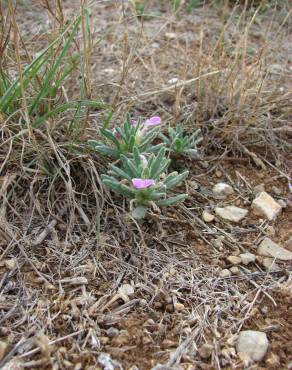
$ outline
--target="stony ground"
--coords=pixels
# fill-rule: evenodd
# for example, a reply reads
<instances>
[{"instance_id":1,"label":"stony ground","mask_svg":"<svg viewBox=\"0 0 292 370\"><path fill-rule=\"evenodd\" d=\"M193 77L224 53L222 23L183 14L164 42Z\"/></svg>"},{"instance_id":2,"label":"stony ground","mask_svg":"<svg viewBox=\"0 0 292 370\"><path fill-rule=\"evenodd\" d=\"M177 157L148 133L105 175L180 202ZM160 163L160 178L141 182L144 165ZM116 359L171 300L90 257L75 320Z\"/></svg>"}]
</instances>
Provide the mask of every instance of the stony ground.
<instances>
[{"instance_id":1,"label":"stony ground","mask_svg":"<svg viewBox=\"0 0 292 370\"><path fill-rule=\"evenodd\" d=\"M244 130L239 128L235 136L232 125L212 113L213 106L220 110L225 104L218 98L211 102L207 98L198 106L198 86L187 85L183 91L172 90L173 78L188 81L197 75L197 66L191 66L191 59L205 48L208 57L209 51L202 41L202 26L208 41L216 43L215 34L222 25L222 13L209 5L175 16L167 7L155 2L151 11L159 12L159 16L140 19L121 3L109 1L93 4L91 20L96 44L92 51L93 89L107 101L115 103L117 119L126 109L143 116L159 113L166 124L182 119L198 123L203 110L206 124L215 124L206 134L198 159L178 162L177 167L187 167L191 174L185 185L190 198L182 205L164 210L161 215L153 213L142 222L134 223L129 219L127 205L119 198L105 198L100 233L91 228L86 219L91 210L90 203L82 203L69 234L65 215L33 220L30 211L21 204L22 218L15 216L11 228L16 236L0 233L0 368L7 369L192 369L292 369L292 284L291 280L292 238L290 159L278 149L291 139L291 131L285 131L277 140L274 130L264 137L268 124L254 133L254 146L250 145L252 136L241 142L242 152L237 151L238 139ZM279 109L290 97L292 61L289 57L289 28L282 27L281 54L274 54L279 39L271 39L271 47L266 53L273 70L268 76L272 85L282 89L282 97L272 109ZM48 23L41 6L29 7L23 3L23 32L31 36L32 47L41 47ZM262 52L266 40L263 29L273 33L283 22L285 14L279 10L271 24L268 12L255 22L251 39L252 55ZM226 33L226 43L234 46L233 35L238 32L235 20ZM276 118L271 114L270 121L289 127L287 115ZM77 9L77 3L64 2L64 10L68 16ZM93 127L98 124L103 113L95 112L91 117ZM8 174L0 176L0 187L4 190ZM274 157L270 154L270 144L275 143ZM29 220L30 227L26 229L23 219ZM69 86L70 91L74 94L74 86ZM253 111L250 119L257 116Z\"/></svg>"}]
</instances>

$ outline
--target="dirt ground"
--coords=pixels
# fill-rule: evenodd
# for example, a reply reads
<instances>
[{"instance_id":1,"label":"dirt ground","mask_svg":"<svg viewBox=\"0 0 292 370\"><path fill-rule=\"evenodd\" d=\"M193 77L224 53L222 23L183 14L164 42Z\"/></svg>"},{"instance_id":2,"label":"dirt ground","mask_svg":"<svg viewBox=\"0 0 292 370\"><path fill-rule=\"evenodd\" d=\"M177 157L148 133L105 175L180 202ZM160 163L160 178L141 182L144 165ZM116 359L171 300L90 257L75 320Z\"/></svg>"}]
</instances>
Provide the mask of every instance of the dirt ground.
<instances>
[{"instance_id":1,"label":"dirt ground","mask_svg":"<svg viewBox=\"0 0 292 370\"><path fill-rule=\"evenodd\" d=\"M189 196L184 204L164 209L161 214L151 213L143 222L133 223L129 217L127 205L121 198L108 197L104 204L99 231L93 230L79 211L69 235L66 216L60 216L40 243L35 242L54 217L48 213L46 218L33 219L31 210L19 199L21 218L14 214L15 241L0 231L0 369L108 369L241 369L246 368L236 352L237 335L243 330L257 330L267 333L269 348L262 362L248 365L248 369L292 369L292 299L291 262L276 260L268 270L256 250L265 236L292 252L292 230L290 176L292 157L280 148L291 139L291 132L270 131L264 138L261 129L240 142L244 148L253 146L257 155L240 151L236 140L246 133L245 128L236 135L232 133L235 117L231 123L224 120L223 112L227 97L212 98L211 90L226 92L224 86L216 87L213 79L204 87L206 94L198 104L199 87L190 84L180 91L168 89L170 79L190 80L199 72L208 74L211 54L224 20L223 11L209 4L176 15L162 2L149 2L149 11L157 15L137 18L125 2L99 1L91 6L92 39L97 41L91 51L93 95L115 105L114 118L117 122L126 110L142 116L160 114L167 125L184 119L196 127L205 122L204 139L198 159L181 161L176 165L191 170L185 185ZM289 126L292 112L277 116L272 114L291 98L291 22L281 28L281 37L270 38L269 49L265 49L267 39L280 27L287 14L283 11L273 12L263 12L251 27L249 66L254 67L259 53L265 53L273 68L268 77L266 89L281 88L283 99L271 103L270 122ZM36 53L43 46L50 19L39 4L23 2L19 11L21 30ZM255 186L262 185L275 200L286 203L276 221L269 221L252 210ZM212 222L205 222L202 216L204 209L214 214L214 207L234 205L248 210L248 215L238 224L227 222L216 216ZM221 275L222 270L234 267L226 258L250 251L257 259L248 265L238 264L226 278ZM241 31L234 20L226 28L224 43L230 46L230 54L236 46L234 38ZM212 189L217 182L228 182L235 192L225 197L215 195ZM63 1L63 7L67 18L79 8L76 2ZM92 129L98 125L105 113L97 111L90 116ZM91 198L82 203L83 211L94 214ZM204 65L190 64L197 54L202 52ZM253 125L260 113L253 111L247 119L249 125ZM68 90L71 95L77 94L78 87L69 84ZM255 98L247 96L241 114ZM220 69L227 68L221 53L219 60ZM80 184L76 184L76 193L82 194L80 171ZM206 354L203 349L207 342L212 350ZM42 187L36 193L36 198L41 199ZM25 226L23 219L30 221L29 231ZM268 146L276 142L274 153ZM7 174L1 174L1 187ZM22 192L30 192L29 185Z\"/></svg>"}]
</instances>

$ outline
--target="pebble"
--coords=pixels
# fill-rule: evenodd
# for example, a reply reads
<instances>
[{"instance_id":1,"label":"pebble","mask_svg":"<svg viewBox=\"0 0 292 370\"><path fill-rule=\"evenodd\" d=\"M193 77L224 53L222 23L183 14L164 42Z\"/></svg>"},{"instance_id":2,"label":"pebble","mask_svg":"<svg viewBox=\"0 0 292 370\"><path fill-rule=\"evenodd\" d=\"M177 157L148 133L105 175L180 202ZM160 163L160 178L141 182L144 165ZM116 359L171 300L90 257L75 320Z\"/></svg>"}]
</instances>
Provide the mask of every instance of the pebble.
<instances>
[{"instance_id":1,"label":"pebble","mask_svg":"<svg viewBox=\"0 0 292 370\"><path fill-rule=\"evenodd\" d=\"M165 339L161 344L163 349L171 348L172 347L176 347L177 345L177 343L171 340Z\"/></svg>"},{"instance_id":2,"label":"pebble","mask_svg":"<svg viewBox=\"0 0 292 370\"><path fill-rule=\"evenodd\" d=\"M232 265L237 265L241 263L242 261L240 257L238 256L228 256L227 259Z\"/></svg>"},{"instance_id":3,"label":"pebble","mask_svg":"<svg viewBox=\"0 0 292 370\"><path fill-rule=\"evenodd\" d=\"M130 341L130 337L128 332L126 330L122 330L119 335L113 338L112 343L115 347L116 346L120 347L126 345Z\"/></svg>"},{"instance_id":4,"label":"pebble","mask_svg":"<svg viewBox=\"0 0 292 370\"><path fill-rule=\"evenodd\" d=\"M165 32L165 38L169 40L173 40L177 38L177 37L176 33L171 32L167 32L166 34Z\"/></svg>"},{"instance_id":5,"label":"pebble","mask_svg":"<svg viewBox=\"0 0 292 370\"><path fill-rule=\"evenodd\" d=\"M4 341L0 341L0 359L1 361L4 357L6 353L8 346L9 345L5 342Z\"/></svg>"},{"instance_id":6,"label":"pebble","mask_svg":"<svg viewBox=\"0 0 292 370\"><path fill-rule=\"evenodd\" d=\"M281 207L282 208L286 208L287 206L287 204L284 200L280 199L277 201L278 203Z\"/></svg>"},{"instance_id":7,"label":"pebble","mask_svg":"<svg viewBox=\"0 0 292 370\"><path fill-rule=\"evenodd\" d=\"M254 187L252 192L253 196L257 196L258 195L262 192L265 192L265 186L264 184L260 184Z\"/></svg>"},{"instance_id":8,"label":"pebble","mask_svg":"<svg viewBox=\"0 0 292 370\"><path fill-rule=\"evenodd\" d=\"M203 211L202 216L204 221L207 222L212 222L215 218L215 216L207 211Z\"/></svg>"},{"instance_id":9,"label":"pebble","mask_svg":"<svg viewBox=\"0 0 292 370\"><path fill-rule=\"evenodd\" d=\"M198 350L199 355L202 359L206 359L210 358L211 354L212 356L213 346L210 344L206 343L202 345Z\"/></svg>"},{"instance_id":10,"label":"pebble","mask_svg":"<svg viewBox=\"0 0 292 370\"><path fill-rule=\"evenodd\" d=\"M200 162L201 167L205 169L208 169L209 167L209 163L207 161L204 161Z\"/></svg>"},{"instance_id":11,"label":"pebble","mask_svg":"<svg viewBox=\"0 0 292 370\"><path fill-rule=\"evenodd\" d=\"M260 259L260 262L267 272L268 271L273 271L278 270L278 266L273 258L265 257L267 258L264 258Z\"/></svg>"},{"instance_id":12,"label":"pebble","mask_svg":"<svg viewBox=\"0 0 292 370\"><path fill-rule=\"evenodd\" d=\"M130 296L134 294L134 289L132 285L128 284L123 284L123 285L119 287L118 292L118 293L128 296Z\"/></svg>"},{"instance_id":13,"label":"pebble","mask_svg":"<svg viewBox=\"0 0 292 370\"><path fill-rule=\"evenodd\" d=\"M243 264L246 265L247 265L252 262L255 262L256 258L257 257L253 254L248 252L247 253L243 253L238 256L240 257Z\"/></svg>"},{"instance_id":14,"label":"pebble","mask_svg":"<svg viewBox=\"0 0 292 370\"><path fill-rule=\"evenodd\" d=\"M281 211L282 207L267 193L266 192L261 192L253 201L252 203L252 207L255 211L261 215L266 217L270 221L274 220Z\"/></svg>"},{"instance_id":15,"label":"pebble","mask_svg":"<svg viewBox=\"0 0 292 370\"><path fill-rule=\"evenodd\" d=\"M14 270L16 267L17 263L15 258L10 258L12 259L6 259L4 262L6 268L10 270Z\"/></svg>"},{"instance_id":16,"label":"pebble","mask_svg":"<svg viewBox=\"0 0 292 370\"><path fill-rule=\"evenodd\" d=\"M234 192L233 188L229 184L221 182L216 184L215 184L212 190L215 194L220 195L224 195L224 196L233 194Z\"/></svg>"},{"instance_id":17,"label":"pebble","mask_svg":"<svg viewBox=\"0 0 292 370\"><path fill-rule=\"evenodd\" d=\"M185 308L185 306L181 303L175 303L174 306L175 311L180 312L184 310Z\"/></svg>"},{"instance_id":18,"label":"pebble","mask_svg":"<svg viewBox=\"0 0 292 370\"><path fill-rule=\"evenodd\" d=\"M230 272L234 275L240 275L240 269L236 266L234 266L230 268Z\"/></svg>"},{"instance_id":19,"label":"pebble","mask_svg":"<svg viewBox=\"0 0 292 370\"><path fill-rule=\"evenodd\" d=\"M282 190L279 188L275 186L273 186L272 189L272 191L275 195L280 196L282 194Z\"/></svg>"},{"instance_id":20,"label":"pebble","mask_svg":"<svg viewBox=\"0 0 292 370\"><path fill-rule=\"evenodd\" d=\"M291 261L292 259L292 252L291 252L275 243L271 239L266 237L261 243L258 248L257 253L262 256L271 257L286 261Z\"/></svg>"},{"instance_id":21,"label":"pebble","mask_svg":"<svg viewBox=\"0 0 292 370\"><path fill-rule=\"evenodd\" d=\"M169 80L166 82L169 84L174 84L183 82L183 81L177 78L173 78Z\"/></svg>"},{"instance_id":22,"label":"pebble","mask_svg":"<svg viewBox=\"0 0 292 370\"><path fill-rule=\"evenodd\" d=\"M106 332L108 336L108 337L112 338L115 337L119 335L119 331L118 329L114 327L110 327Z\"/></svg>"},{"instance_id":23,"label":"pebble","mask_svg":"<svg viewBox=\"0 0 292 370\"><path fill-rule=\"evenodd\" d=\"M236 223L240 221L247 215L248 211L244 209L234 206L227 206L223 208L219 207L216 207L215 209L215 213L222 218L229 221L234 222Z\"/></svg>"},{"instance_id":24,"label":"pebble","mask_svg":"<svg viewBox=\"0 0 292 370\"><path fill-rule=\"evenodd\" d=\"M222 173L220 170L216 170L215 175L217 178L221 178L223 174Z\"/></svg>"},{"instance_id":25,"label":"pebble","mask_svg":"<svg viewBox=\"0 0 292 370\"><path fill-rule=\"evenodd\" d=\"M230 277L231 275L231 274L230 270L227 269L223 269L220 273L219 277L220 276L222 278Z\"/></svg>"},{"instance_id":26,"label":"pebble","mask_svg":"<svg viewBox=\"0 0 292 370\"><path fill-rule=\"evenodd\" d=\"M266 229L266 231L267 235L271 236L275 236L276 232L273 226L268 226Z\"/></svg>"},{"instance_id":27,"label":"pebble","mask_svg":"<svg viewBox=\"0 0 292 370\"><path fill-rule=\"evenodd\" d=\"M249 330L240 332L238 339L237 346L237 351L239 356L244 362L249 361L247 362L253 361L257 362L262 360L266 353L268 349L269 343L266 335L264 332Z\"/></svg>"}]
</instances>

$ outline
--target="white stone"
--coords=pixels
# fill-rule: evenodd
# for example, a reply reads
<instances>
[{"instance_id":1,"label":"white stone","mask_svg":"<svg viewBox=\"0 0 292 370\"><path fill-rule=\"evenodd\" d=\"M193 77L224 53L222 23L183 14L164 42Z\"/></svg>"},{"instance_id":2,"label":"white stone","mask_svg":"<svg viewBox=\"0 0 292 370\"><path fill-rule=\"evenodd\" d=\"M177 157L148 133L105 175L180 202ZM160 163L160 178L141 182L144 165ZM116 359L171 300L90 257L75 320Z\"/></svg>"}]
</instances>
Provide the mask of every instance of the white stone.
<instances>
[{"instance_id":1,"label":"white stone","mask_svg":"<svg viewBox=\"0 0 292 370\"><path fill-rule=\"evenodd\" d=\"M237 344L237 350L239 357L243 360L249 360L257 362L262 360L266 353L268 349L269 343L266 334L263 332L248 330L240 332Z\"/></svg>"},{"instance_id":2,"label":"white stone","mask_svg":"<svg viewBox=\"0 0 292 370\"><path fill-rule=\"evenodd\" d=\"M206 343L204 344L199 348L198 352L201 358L206 359L208 359L211 355L213 350L213 346L210 344Z\"/></svg>"},{"instance_id":3,"label":"white stone","mask_svg":"<svg viewBox=\"0 0 292 370\"><path fill-rule=\"evenodd\" d=\"M234 275L239 275L240 273L240 269L236 266L234 266L230 268L230 272Z\"/></svg>"},{"instance_id":4,"label":"white stone","mask_svg":"<svg viewBox=\"0 0 292 370\"><path fill-rule=\"evenodd\" d=\"M263 258L262 256L262 260L261 258L260 262L267 272L268 271L273 271L278 270L278 266L275 262L275 259L267 257Z\"/></svg>"},{"instance_id":5,"label":"white stone","mask_svg":"<svg viewBox=\"0 0 292 370\"><path fill-rule=\"evenodd\" d=\"M255 262L256 258L257 257L253 254L248 252L247 253L243 253L239 255L243 264L246 265L247 265L252 262Z\"/></svg>"},{"instance_id":6,"label":"white stone","mask_svg":"<svg viewBox=\"0 0 292 370\"><path fill-rule=\"evenodd\" d=\"M254 187L252 192L254 196L256 196L262 192L265 192L265 186L264 184L260 184Z\"/></svg>"},{"instance_id":7,"label":"white stone","mask_svg":"<svg viewBox=\"0 0 292 370\"><path fill-rule=\"evenodd\" d=\"M176 33L170 32L166 33L165 34L166 39L171 40L177 39L175 38L177 37Z\"/></svg>"},{"instance_id":8,"label":"white stone","mask_svg":"<svg viewBox=\"0 0 292 370\"><path fill-rule=\"evenodd\" d=\"M215 213L219 216L224 219L232 222L236 222L236 223L240 221L247 215L248 211L244 209L234 206L228 206L223 208L219 207L216 207L215 209Z\"/></svg>"},{"instance_id":9,"label":"white stone","mask_svg":"<svg viewBox=\"0 0 292 370\"><path fill-rule=\"evenodd\" d=\"M286 208L287 206L287 204L284 200L280 199L277 201L278 203L281 207L282 208Z\"/></svg>"},{"instance_id":10,"label":"white stone","mask_svg":"<svg viewBox=\"0 0 292 370\"><path fill-rule=\"evenodd\" d=\"M6 259L4 262L5 265L7 269L12 270L14 270L16 268L17 264L16 259L14 258L10 258L12 259Z\"/></svg>"},{"instance_id":11,"label":"white stone","mask_svg":"<svg viewBox=\"0 0 292 370\"><path fill-rule=\"evenodd\" d=\"M292 252L291 252L275 243L271 239L266 237L261 243L258 248L257 253L262 256L277 258L278 259L288 261L292 260Z\"/></svg>"},{"instance_id":12,"label":"white stone","mask_svg":"<svg viewBox=\"0 0 292 370\"><path fill-rule=\"evenodd\" d=\"M242 261L240 257L236 256L228 256L227 259L232 265L237 265L241 263Z\"/></svg>"},{"instance_id":13,"label":"white stone","mask_svg":"<svg viewBox=\"0 0 292 370\"><path fill-rule=\"evenodd\" d=\"M119 293L124 295L129 296L134 294L134 289L132 285L128 284L123 284L123 285L119 287L118 291Z\"/></svg>"},{"instance_id":14,"label":"white stone","mask_svg":"<svg viewBox=\"0 0 292 370\"><path fill-rule=\"evenodd\" d=\"M252 207L255 211L261 215L265 216L268 220L274 220L281 211L282 207L267 193L266 192L261 192L253 201L252 203Z\"/></svg>"},{"instance_id":15,"label":"white stone","mask_svg":"<svg viewBox=\"0 0 292 370\"><path fill-rule=\"evenodd\" d=\"M229 184L221 182L216 184L215 184L212 190L213 190L214 193L218 195L224 195L224 196L233 194L234 192L233 188Z\"/></svg>"},{"instance_id":16,"label":"white stone","mask_svg":"<svg viewBox=\"0 0 292 370\"><path fill-rule=\"evenodd\" d=\"M231 276L231 272L227 269L223 269L220 273L220 277L223 278L229 277Z\"/></svg>"},{"instance_id":17,"label":"white stone","mask_svg":"<svg viewBox=\"0 0 292 370\"><path fill-rule=\"evenodd\" d=\"M166 82L169 84L175 84L183 82L183 81L177 78L173 78L169 80Z\"/></svg>"},{"instance_id":18,"label":"white stone","mask_svg":"<svg viewBox=\"0 0 292 370\"><path fill-rule=\"evenodd\" d=\"M216 217L207 211L203 211L202 216L204 221L207 222L212 222L215 218Z\"/></svg>"}]
</instances>

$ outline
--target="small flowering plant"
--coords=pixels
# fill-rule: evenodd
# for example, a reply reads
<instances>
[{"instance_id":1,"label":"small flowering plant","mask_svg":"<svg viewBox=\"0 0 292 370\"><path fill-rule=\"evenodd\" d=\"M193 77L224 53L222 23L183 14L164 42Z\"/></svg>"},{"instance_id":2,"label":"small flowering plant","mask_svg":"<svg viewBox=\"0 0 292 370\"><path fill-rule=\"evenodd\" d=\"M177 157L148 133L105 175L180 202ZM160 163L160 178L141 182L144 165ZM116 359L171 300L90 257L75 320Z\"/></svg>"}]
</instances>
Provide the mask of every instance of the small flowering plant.
<instances>
[{"instance_id":1,"label":"small flowering plant","mask_svg":"<svg viewBox=\"0 0 292 370\"><path fill-rule=\"evenodd\" d=\"M189 135L185 134L181 125L178 125L175 129L171 127L168 130L168 138L165 134L160 133L159 137L168 148L168 150L171 154L178 155L183 155L192 156L197 154L197 145L202 141L202 137L199 136L201 132L200 129L196 130L193 134Z\"/></svg>"},{"instance_id":2,"label":"small flowering plant","mask_svg":"<svg viewBox=\"0 0 292 370\"><path fill-rule=\"evenodd\" d=\"M148 159L140 153L136 145L133 149L133 158L129 158L121 154L122 168L117 167L113 164L110 165L110 169L107 175L102 175L102 180L105 185L117 193L125 196L130 199L130 207L132 211L132 216L137 219L145 217L147 210L151 207L156 211L160 211L160 206L169 206L186 199L187 194L181 194L167 198L167 191L180 184L188 175L188 171L181 173L173 172L167 175L165 174L170 162L166 155L166 150L163 146L157 155L151 154Z\"/></svg>"},{"instance_id":3,"label":"small flowering plant","mask_svg":"<svg viewBox=\"0 0 292 370\"><path fill-rule=\"evenodd\" d=\"M156 116L152 117L144 122L142 122L131 120L128 114L123 125L112 130L101 128L100 131L103 137L104 141L89 140L88 144L101 154L116 159L120 159L121 155L131 156L133 152L134 147L137 147L141 152L154 153L164 144L152 145L153 140L158 136L159 128L161 121L160 117Z\"/></svg>"}]
</instances>

